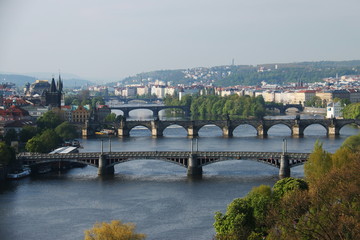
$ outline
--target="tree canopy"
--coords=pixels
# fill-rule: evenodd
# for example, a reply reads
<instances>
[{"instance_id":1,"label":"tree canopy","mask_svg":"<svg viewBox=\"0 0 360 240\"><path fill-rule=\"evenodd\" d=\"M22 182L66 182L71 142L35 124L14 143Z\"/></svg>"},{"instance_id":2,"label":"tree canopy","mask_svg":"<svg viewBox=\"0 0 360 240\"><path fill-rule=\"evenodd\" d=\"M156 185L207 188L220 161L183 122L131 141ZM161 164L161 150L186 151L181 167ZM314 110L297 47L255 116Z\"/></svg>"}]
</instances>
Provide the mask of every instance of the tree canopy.
<instances>
[{"instance_id":1,"label":"tree canopy","mask_svg":"<svg viewBox=\"0 0 360 240\"><path fill-rule=\"evenodd\" d=\"M333 154L324 151L320 142L316 142L313 151L305 165L305 179L285 178L275 183L272 189L267 186L261 186L253 189L247 196L237 199L230 203L225 214L216 213L214 226L216 231L216 239L236 239L259 240L263 239L274 240L333 239L360 239L360 181L359 177L360 169L360 135L347 138L341 147Z\"/></svg>"},{"instance_id":2,"label":"tree canopy","mask_svg":"<svg viewBox=\"0 0 360 240\"><path fill-rule=\"evenodd\" d=\"M146 238L146 234L136 233L135 230L135 225L131 223L122 223L122 222L118 220L114 220L109 223L104 222L100 223L96 223L91 229L85 231L85 240L142 240Z\"/></svg>"}]
</instances>

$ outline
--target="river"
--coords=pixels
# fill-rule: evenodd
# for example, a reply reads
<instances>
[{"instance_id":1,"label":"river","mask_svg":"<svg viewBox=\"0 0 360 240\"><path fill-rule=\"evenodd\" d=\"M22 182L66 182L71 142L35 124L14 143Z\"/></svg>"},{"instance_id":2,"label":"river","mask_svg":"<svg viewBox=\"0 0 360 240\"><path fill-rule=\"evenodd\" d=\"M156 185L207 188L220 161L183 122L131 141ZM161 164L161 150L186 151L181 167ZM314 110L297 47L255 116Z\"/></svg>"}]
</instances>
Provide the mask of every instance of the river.
<instances>
[{"instance_id":1,"label":"river","mask_svg":"<svg viewBox=\"0 0 360 240\"><path fill-rule=\"evenodd\" d=\"M55 172L10 182L0 192L0 240L18 240L29 239L44 240L53 239L62 240L83 239L85 230L91 228L94 223L118 219L124 222L134 222L137 226L137 231L148 235L147 239L186 239L211 240L215 233L213 227L215 211L225 212L227 206L234 198L243 197L255 186L262 184L273 185L278 178L278 169L265 164L246 160L238 160L215 163L203 167L203 176L200 180L186 177L186 169L171 163L154 160L138 160L115 165L115 176L104 178L97 176L97 169L93 167L76 168L63 172ZM294 138L290 136L290 129L282 125L277 125L269 130L267 138L257 138L255 129L249 126L241 126L236 129L232 138L223 138L221 130L214 126L207 126L200 130L198 141L198 149L212 151L281 151L283 139L287 139L288 151L297 152L311 152L315 141L319 139L327 151L334 152L348 136L359 133L358 129L347 126L342 129L338 138L327 138L323 126L315 125L306 128L304 138ZM149 130L141 128L133 129L129 138L111 138L111 151L125 151L168 150L181 151L190 149L191 143L184 129L175 126L165 130L164 137L152 138ZM83 146L82 151L101 151L100 139L80 139ZM290 169L292 176L303 177L303 166ZM149 118L147 111L135 110L131 117ZM109 138L104 138L104 150L110 149Z\"/></svg>"}]
</instances>

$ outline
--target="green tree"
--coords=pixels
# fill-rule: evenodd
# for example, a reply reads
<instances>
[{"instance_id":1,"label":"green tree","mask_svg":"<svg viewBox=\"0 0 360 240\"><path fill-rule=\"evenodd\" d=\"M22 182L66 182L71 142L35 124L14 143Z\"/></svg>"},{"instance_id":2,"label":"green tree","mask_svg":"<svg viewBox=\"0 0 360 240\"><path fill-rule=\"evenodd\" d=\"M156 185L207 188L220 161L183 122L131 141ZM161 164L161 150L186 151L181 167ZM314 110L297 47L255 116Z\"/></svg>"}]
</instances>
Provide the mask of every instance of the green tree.
<instances>
[{"instance_id":1,"label":"green tree","mask_svg":"<svg viewBox=\"0 0 360 240\"><path fill-rule=\"evenodd\" d=\"M25 149L30 152L36 152L47 153L51 151L57 147L61 142L61 139L53 129L46 129L41 135L37 135L29 140L25 145Z\"/></svg>"},{"instance_id":2,"label":"green tree","mask_svg":"<svg viewBox=\"0 0 360 240\"><path fill-rule=\"evenodd\" d=\"M37 122L38 128L42 131L46 129L54 129L59 125L63 122L62 121L59 115L52 111L48 111L40 117L38 118Z\"/></svg>"},{"instance_id":3,"label":"green tree","mask_svg":"<svg viewBox=\"0 0 360 240\"><path fill-rule=\"evenodd\" d=\"M16 158L16 154L14 149L6 144L5 142L0 142L0 164L5 165L11 165L14 163L15 163Z\"/></svg>"},{"instance_id":4,"label":"green tree","mask_svg":"<svg viewBox=\"0 0 360 240\"><path fill-rule=\"evenodd\" d=\"M312 181L320 178L331 169L332 165L331 154L327 153L322 147L322 143L318 141L315 142L315 143L313 152L311 153L307 162L305 163L304 168L304 172L306 177L308 181Z\"/></svg>"},{"instance_id":5,"label":"green tree","mask_svg":"<svg viewBox=\"0 0 360 240\"><path fill-rule=\"evenodd\" d=\"M4 139L6 143L6 144L10 145L11 143L11 141L17 141L18 139L18 133L13 129L9 129L6 133L4 137Z\"/></svg>"},{"instance_id":6,"label":"green tree","mask_svg":"<svg viewBox=\"0 0 360 240\"><path fill-rule=\"evenodd\" d=\"M37 130L36 127L30 126L24 126L22 130L20 131L19 136L21 142L26 142L37 134Z\"/></svg>"},{"instance_id":7,"label":"green tree","mask_svg":"<svg viewBox=\"0 0 360 240\"><path fill-rule=\"evenodd\" d=\"M135 225L131 223L121 223L123 222L116 220L114 220L109 223L104 222L100 223L96 223L91 229L85 231L85 240L142 240L146 238L146 234L136 233L135 230Z\"/></svg>"},{"instance_id":8,"label":"green tree","mask_svg":"<svg viewBox=\"0 0 360 240\"><path fill-rule=\"evenodd\" d=\"M219 213L221 212L216 212L215 217L215 221L214 225L216 232L216 238L221 240L223 239L230 240L247 239L255 227L255 220L253 216L253 209L248 199L243 198L239 198L234 200L228 205L227 210L225 214Z\"/></svg>"},{"instance_id":9,"label":"green tree","mask_svg":"<svg viewBox=\"0 0 360 240\"><path fill-rule=\"evenodd\" d=\"M287 177L289 178L285 178L278 181L274 184L273 189L274 198L276 199L280 199L284 197L287 194L293 191L300 190L306 190L308 189L308 185L306 181L302 179L293 178L291 177Z\"/></svg>"},{"instance_id":10,"label":"green tree","mask_svg":"<svg viewBox=\"0 0 360 240\"><path fill-rule=\"evenodd\" d=\"M343 110L343 117L347 119L359 119L360 117L360 103L353 103L345 106Z\"/></svg>"},{"instance_id":11,"label":"green tree","mask_svg":"<svg viewBox=\"0 0 360 240\"><path fill-rule=\"evenodd\" d=\"M55 128L55 131L58 136L64 140L68 140L73 139L77 137L77 131L75 126L66 121L62 123Z\"/></svg>"},{"instance_id":12,"label":"green tree","mask_svg":"<svg viewBox=\"0 0 360 240\"><path fill-rule=\"evenodd\" d=\"M107 115L104 120L106 122L114 122L116 120L117 116L115 113L111 113Z\"/></svg>"}]
</instances>

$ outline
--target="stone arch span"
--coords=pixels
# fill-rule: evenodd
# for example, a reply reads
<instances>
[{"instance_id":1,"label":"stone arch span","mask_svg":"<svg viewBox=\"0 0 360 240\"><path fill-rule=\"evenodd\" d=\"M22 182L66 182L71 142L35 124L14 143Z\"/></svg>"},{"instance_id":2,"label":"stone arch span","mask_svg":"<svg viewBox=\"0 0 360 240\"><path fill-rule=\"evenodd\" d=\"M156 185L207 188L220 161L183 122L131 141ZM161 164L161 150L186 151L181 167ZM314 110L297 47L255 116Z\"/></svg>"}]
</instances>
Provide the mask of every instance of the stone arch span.
<instances>
[{"instance_id":1,"label":"stone arch span","mask_svg":"<svg viewBox=\"0 0 360 240\"><path fill-rule=\"evenodd\" d=\"M268 134L269 130L275 126L285 126L290 129L290 134L293 135L293 131L292 127L293 127L292 125L286 122L278 122L267 126L266 129L266 134Z\"/></svg>"},{"instance_id":2,"label":"stone arch span","mask_svg":"<svg viewBox=\"0 0 360 240\"><path fill-rule=\"evenodd\" d=\"M172 123L174 124L170 124L166 126L162 129L162 134L164 134L165 130L170 130L168 129L178 127L185 131L186 135L188 132L188 131L187 127L177 123Z\"/></svg>"},{"instance_id":3,"label":"stone arch span","mask_svg":"<svg viewBox=\"0 0 360 240\"><path fill-rule=\"evenodd\" d=\"M305 126L304 127L303 131L305 134L305 130L309 127L314 126L319 126L323 127L324 131L325 129L326 135L329 135L329 131L328 126L324 125L326 124L318 123L311 123L313 124L309 124Z\"/></svg>"},{"instance_id":4,"label":"stone arch span","mask_svg":"<svg viewBox=\"0 0 360 240\"><path fill-rule=\"evenodd\" d=\"M238 124L233 126L233 129L231 133L233 135L235 131L237 131L242 127L248 127L248 126L255 131L256 135L258 135L258 125L257 125L253 123L240 123ZM240 135L241 137L241 134Z\"/></svg>"}]
</instances>

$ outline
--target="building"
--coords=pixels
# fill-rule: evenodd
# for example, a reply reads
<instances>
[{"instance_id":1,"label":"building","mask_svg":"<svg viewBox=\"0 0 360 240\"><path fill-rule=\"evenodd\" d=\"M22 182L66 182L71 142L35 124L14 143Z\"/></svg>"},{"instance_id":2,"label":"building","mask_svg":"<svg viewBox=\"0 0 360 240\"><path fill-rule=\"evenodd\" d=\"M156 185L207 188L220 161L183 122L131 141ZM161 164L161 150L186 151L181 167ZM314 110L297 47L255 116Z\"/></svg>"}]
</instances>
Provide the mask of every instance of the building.
<instances>
[{"instance_id":1,"label":"building","mask_svg":"<svg viewBox=\"0 0 360 240\"><path fill-rule=\"evenodd\" d=\"M26 86L25 93L26 95L30 95L32 96L36 94L41 95L42 95L43 91L51 89L50 88L50 82L49 84L48 80L36 80L35 83L30 84L32 85L27 84Z\"/></svg>"},{"instance_id":2,"label":"building","mask_svg":"<svg viewBox=\"0 0 360 240\"><path fill-rule=\"evenodd\" d=\"M50 89L46 90L43 91L41 96L42 104L46 106L50 106L52 108L54 107L61 108L63 96L62 92L63 86L63 84L60 75L56 85L55 82L54 78L52 78Z\"/></svg>"},{"instance_id":3,"label":"building","mask_svg":"<svg viewBox=\"0 0 360 240\"><path fill-rule=\"evenodd\" d=\"M77 109L71 112L72 116L72 122L77 123L85 123L90 117L90 110L86 109L85 107L80 105L80 106L77 107Z\"/></svg>"},{"instance_id":4,"label":"building","mask_svg":"<svg viewBox=\"0 0 360 240\"><path fill-rule=\"evenodd\" d=\"M332 102L327 105L327 116L325 117L330 118L337 118L342 117L342 113L343 107L342 107L340 102L335 102L337 103Z\"/></svg>"}]
</instances>

